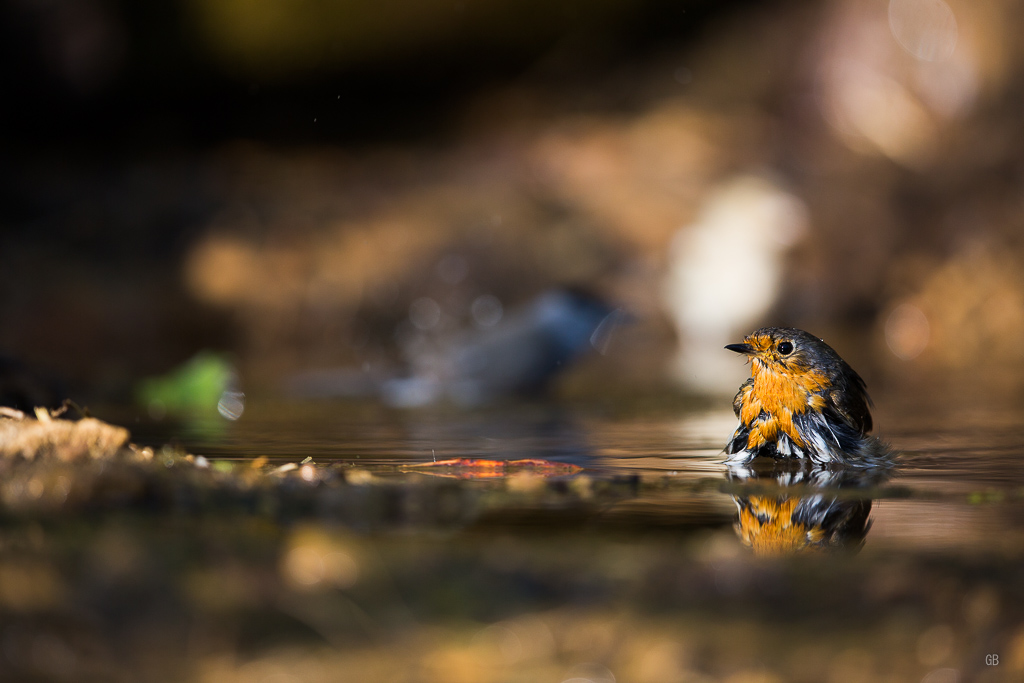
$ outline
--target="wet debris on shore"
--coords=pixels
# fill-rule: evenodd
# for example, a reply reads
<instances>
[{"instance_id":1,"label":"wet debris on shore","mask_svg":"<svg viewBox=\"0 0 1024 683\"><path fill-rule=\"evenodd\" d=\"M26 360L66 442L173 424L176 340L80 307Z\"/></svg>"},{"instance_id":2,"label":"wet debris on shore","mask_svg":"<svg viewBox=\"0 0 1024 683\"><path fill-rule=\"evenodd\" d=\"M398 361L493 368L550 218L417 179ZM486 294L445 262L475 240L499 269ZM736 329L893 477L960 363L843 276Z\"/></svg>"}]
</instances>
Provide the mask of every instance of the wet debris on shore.
<instances>
[{"instance_id":1,"label":"wet debris on shore","mask_svg":"<svg viewBox=\"0 0 1024 683\"><path fill-rule=\"evenodd\" d=\"M578 466L537 460L519 461L465 460L356 467L344 462L321 464L308 457L295 463L260 456L249 460L215 460L170 446L156 449L134 445L127 430L87 416L76 421L61 419L42 409L35 417L7 409L0 416L0 515L58 517L77 512L126 511L208 514L253 514L282 520L327 519L366 530L410 526L461 526L480 518L486 510L511 507L574 508L634 497L639 489L636 477L592 477Z\"/></svg>"},{"instance_id":2,"label":"wet debris on shore","mask_svg":"<svg viewBox=\"0 0 1024 683\"><path fill-rule=\"evenodd\" d=\"M0 412L0 457L33 460L39 457L50 458L66 462L109 457L127 445L130 434L126 429L114 426L90 417L75 421L55 419L55 415L44 408L37 408L35 420L20 411L6 408Z\"/></svg>"}]
</instances>

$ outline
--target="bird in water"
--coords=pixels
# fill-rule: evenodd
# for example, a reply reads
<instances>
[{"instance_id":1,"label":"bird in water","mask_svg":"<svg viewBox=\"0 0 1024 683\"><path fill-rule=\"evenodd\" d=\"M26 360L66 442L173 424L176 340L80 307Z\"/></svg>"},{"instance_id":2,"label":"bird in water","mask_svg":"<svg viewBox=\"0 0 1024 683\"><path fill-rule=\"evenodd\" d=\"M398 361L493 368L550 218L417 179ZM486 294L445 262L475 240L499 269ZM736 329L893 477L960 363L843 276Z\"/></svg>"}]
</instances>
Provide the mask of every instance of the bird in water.
<instances>
[{"instance_id":1,"label":"bird in water","mask_svg":"<svg viewBox=\"0 0 1024 683\"><path fill-rule=\"evenodd\" d=\"M804 331L793 328L765 327L747 336L742 343L726 345L726 349L748 356L751 363L751 377L742 384L733 402L734 411L739 420L739 425L725 449L731 463L746 462L758 456L804 459L818 465L833 463L866 466L883 463L888 451L878 440L868 435L872 428L871 403L863 379L824 341Z\"/></svg>"}]
</instances>

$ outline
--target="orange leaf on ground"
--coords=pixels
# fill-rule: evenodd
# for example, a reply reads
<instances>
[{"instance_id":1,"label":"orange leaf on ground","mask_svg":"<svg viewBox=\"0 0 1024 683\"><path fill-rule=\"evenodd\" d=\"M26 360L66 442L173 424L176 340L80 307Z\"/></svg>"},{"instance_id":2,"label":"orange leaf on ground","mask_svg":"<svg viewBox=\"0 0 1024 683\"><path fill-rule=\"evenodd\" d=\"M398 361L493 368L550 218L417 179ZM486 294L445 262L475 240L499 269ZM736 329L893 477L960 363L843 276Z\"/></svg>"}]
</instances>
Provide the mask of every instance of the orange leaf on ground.
<instances>
[{"instance_id":1,"label":"orange leaf on ground","mask_svg":"<svg viewBox=\"0 0 1024 683\"><path fill-rule=\"evenodd\" d=\"M427 468L434 470L428 473L461 478L500 478L518 471L528 470L541 476L557 476L579 473L583 468L576 465L539 459L497 460L469 458L457 458L436 461L410 464L410 468ZM443 474L436 470L444 470Z\"/></svg>"}]
</instances>

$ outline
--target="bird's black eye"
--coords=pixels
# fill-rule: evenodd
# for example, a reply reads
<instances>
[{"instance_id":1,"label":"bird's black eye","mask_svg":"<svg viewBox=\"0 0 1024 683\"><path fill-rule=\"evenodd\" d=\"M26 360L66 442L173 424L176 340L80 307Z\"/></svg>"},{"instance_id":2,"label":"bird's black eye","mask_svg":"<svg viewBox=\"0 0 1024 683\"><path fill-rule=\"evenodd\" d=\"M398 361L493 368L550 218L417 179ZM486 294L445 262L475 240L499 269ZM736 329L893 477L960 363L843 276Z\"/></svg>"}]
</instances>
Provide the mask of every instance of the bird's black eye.
<instances>
[{"instance_id":1,"label":"bird's black eye","mask_svg":"<svg viewBox=\"0 0 1024 683\"><path fill-rule=\"evenodd\" d=\"M788 341L784 341L778 344L777 349L780 355L788 355L793 352L794 348L793 344Z\"/></svg>"}]
</instances>

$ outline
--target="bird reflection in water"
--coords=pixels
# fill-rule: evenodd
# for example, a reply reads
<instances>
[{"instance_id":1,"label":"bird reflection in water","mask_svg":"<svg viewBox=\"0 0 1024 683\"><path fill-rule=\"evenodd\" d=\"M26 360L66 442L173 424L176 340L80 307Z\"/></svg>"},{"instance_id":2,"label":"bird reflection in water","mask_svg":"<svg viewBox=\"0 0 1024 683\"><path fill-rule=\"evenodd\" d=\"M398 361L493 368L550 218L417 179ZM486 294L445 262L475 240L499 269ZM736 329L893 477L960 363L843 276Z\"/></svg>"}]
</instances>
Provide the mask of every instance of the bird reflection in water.
<instances>
[{"instance_id":1,"label":"bird reflection in water","mask_svg":"<svg viewBox=\"0 0 1024 683\"><path fill-rule=\"evenodd\" d=\"M730 465L727 476L733 499L737 507L736 532L742 543L759 556L777 556L809 552L856 551L861 547L871 526L872 493L889 479L890 474L887 468L843 468L833 469L811 466L793 461L759 458L746 465Z\"/></svg>"}]
</instances>

